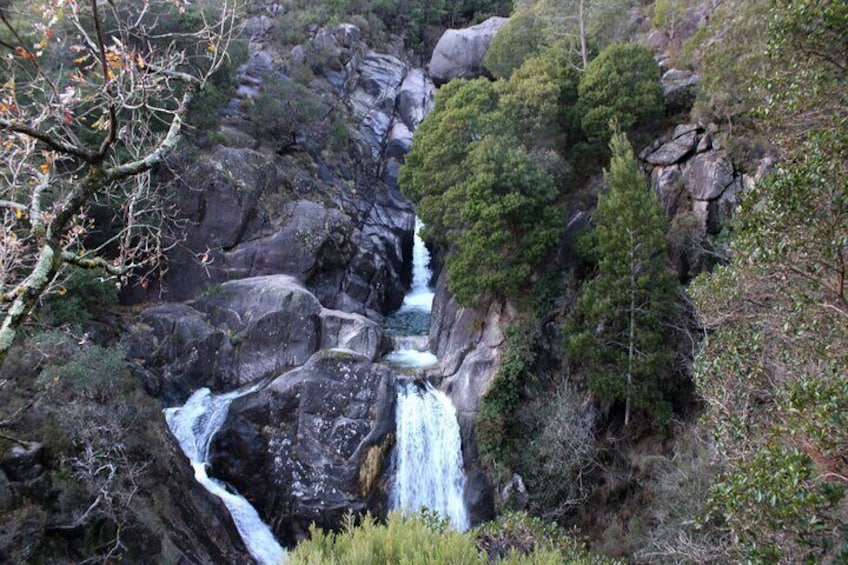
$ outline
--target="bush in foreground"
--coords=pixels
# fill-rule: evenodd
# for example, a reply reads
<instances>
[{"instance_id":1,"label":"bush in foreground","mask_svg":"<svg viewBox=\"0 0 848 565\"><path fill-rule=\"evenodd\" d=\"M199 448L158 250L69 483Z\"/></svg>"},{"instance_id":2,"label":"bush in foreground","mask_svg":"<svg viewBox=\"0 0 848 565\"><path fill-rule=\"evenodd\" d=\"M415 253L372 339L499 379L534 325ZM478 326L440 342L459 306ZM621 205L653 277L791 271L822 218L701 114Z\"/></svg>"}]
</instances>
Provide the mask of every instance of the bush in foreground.
<instances>
[{"instance_id":1,"label":"bush in foreground","mask_svg":"<svg viewBox=\"0 0 848 565\"><path fill-rule=\"evenodd\" d=\"M351 516L342 532L326 533L313 526L310 540L300 544L290 556L291 564L326 565L353 563L361 565L380 565L402 563L409 565L447 563L454 565L481 565L493 562L517 565L550 565L566 563L591 564L614 563L602 558L589 555L580 545L555 526L520 513L511 513L480 528L464 533L454 531L447 527L447 523L426 510L422 514L410 516L397 514L390 515L385 524L379 524L369 516L364 517L358 525Z\"/></svg>"}]
</instances>

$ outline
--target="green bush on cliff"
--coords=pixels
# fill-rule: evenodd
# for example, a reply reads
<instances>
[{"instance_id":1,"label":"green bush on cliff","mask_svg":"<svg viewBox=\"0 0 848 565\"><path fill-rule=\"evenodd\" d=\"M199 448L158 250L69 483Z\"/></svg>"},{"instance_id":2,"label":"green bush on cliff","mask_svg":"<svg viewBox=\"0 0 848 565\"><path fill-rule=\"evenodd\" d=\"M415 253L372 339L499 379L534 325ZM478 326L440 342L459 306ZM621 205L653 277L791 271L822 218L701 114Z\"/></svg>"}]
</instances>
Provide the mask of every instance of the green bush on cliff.
<instances>
[{"instance_id":1,"label":"green bush on cliff","mask_svg":"<svg viewBox=\"0 0 848 565\"><path fill-rule=\"evenodd\" d=\"M594 143L605 143L609 138L609 121L616 118L623 131L629 131L638 126L644 126L664 115L663 94L658 65L650 51L640 45L630 44L613 44L605 49L589 63L581 79L579 87L579 106L584 134Z\"/></svg>"},{"instance_id":2,"label":"green bush on cliff","mask_svg":"<svg viewBox=\"0 0 848 565\"><path fill-rule=\"evenodd\" d=\"M554 52L531 59L508 80L493 84L485 79L452 81L438 92L435 107L419 129L398 180L404 192L416 203L419 214L427 227L423 236L431 243L449 250L446 260L450 290L463 305L473 304L480 296L516 297L532 290L533 277L558 242L565 214L559 200L571 168L560 152L573 132L570 108L576 97L576 76Z\"/></svg>"},{"instance_id":3,"label":"green bush on cliff","mask_svg":"<svg viewBox=\"0 0 848 565\"><path fill-rule=\"evenodd\" d=\"M535 55L542 50L542 25L534 11L530 9L518 9L512 15L509 20L498 32L492 40L483 62L486 69L496 78L507 78L530 57Z\"/></svg>"}]
</instances>

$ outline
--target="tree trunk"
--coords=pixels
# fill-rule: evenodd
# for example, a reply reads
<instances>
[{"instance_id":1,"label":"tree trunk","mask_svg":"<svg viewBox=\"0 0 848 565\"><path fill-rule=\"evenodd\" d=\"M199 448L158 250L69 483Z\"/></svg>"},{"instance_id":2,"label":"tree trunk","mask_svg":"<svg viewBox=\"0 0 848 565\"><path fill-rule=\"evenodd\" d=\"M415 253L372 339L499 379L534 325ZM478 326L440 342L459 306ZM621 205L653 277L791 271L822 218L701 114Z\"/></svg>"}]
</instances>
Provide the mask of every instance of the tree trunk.
<instances>
[{"instance_id":1,"label":"tree trunk","mask_svg":"<svg viewBox=\"0 0 848 565\"><path fill-rule=\"evenodd\" d=\"M579 0L578 6L579 10L579 29L581 48L582 63L583 67L582 70L585 71L588 64L588 58L585 27L584 4L584 0Z\"/></svg>"},{"instance_id":2,"label":"tree trunk","mask_svg":"<svg viewBox=\"0 0 848 565\"><path fill-rule=\"evenodd\" d=\"M635 346L636 324L635 316L636 312L636 271L637 267L635 254L636 246L634 239L634 233L630 231L630 297L629 320L628 362L627 375L626 374L627 385L624 427L628 427L630 419L631 408L632 386L633 382L632 375L635 352Z\"/></svg>"}]
</instances>

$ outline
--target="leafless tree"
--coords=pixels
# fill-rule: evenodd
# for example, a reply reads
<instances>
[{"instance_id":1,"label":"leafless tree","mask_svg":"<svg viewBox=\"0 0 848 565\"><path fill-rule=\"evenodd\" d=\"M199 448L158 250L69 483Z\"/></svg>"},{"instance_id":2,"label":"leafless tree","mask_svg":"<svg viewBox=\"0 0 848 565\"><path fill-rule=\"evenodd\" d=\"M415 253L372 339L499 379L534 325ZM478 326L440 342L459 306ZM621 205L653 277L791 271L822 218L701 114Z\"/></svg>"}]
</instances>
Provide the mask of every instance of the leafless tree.
<instances>
[{"instance_id":1,"label":"leafless tree","mask_svg":"<svg viewBox=\"0 0 848 565\"><path fill-rule=\"evenodd\" d=\"M0 5L0 88L0 315L0 365L22 325L44 296L61 290L57 284L68 267L99 268L124 283L131 272L149 275L162 258L166 247L159 229L166 211L151 186L150 173L179 142L189 102L226 60L228 48L237 31L238 0L137 0L14 0ZM120 228L106 241L90 247L91 205L109 205L120 211Z\"/></svg>"}]
</instances>

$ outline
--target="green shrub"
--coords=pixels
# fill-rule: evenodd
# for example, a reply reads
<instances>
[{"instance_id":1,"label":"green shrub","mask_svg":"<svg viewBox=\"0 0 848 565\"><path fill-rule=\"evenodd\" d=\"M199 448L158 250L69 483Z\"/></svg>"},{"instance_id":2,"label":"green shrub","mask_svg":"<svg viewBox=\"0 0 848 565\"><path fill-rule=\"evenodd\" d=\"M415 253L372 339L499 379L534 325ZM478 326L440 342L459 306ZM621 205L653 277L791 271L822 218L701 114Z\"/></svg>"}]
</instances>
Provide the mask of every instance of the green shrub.
<instances>
[{"instance_id":1,"label":"green shrub","mask_svg":"<svg viewBox=\"0 0 848 565\"><path fill-rule=\"evenodd\" d=\"M385 524L379 524L369 516L364 517L357 526L352 517L348 519L344 530L338 533L326 533L314 526L310 529L311 539L301 543L289 557L289 562L295 565L334 565L339 564L380 565L403 563L410 565L421 564L449 563L459 565L475 565L484 563L478 554L473 538L455 531L432 526L432 520L418 516L406 516L395 514L390 516Z\"/></svg>"},{"instance_id":2,"label":"green shrub","mask_svg":"<svg viewBox=\"0 0 848 565\"><path fill-rule=\"evenodd\" d=\"M637 44L613 44L602 51L599 56L590 62L579 83L579 108L582 115L582 125L585 135L594 143L606 143L610 136L609 121L615 117L623 131L629 131L636 127L649 124L663 115L663 94L659 68L650 51Z\"/></svg>"},{"instance_id":3,"label":"green shrub","mask_svg":"<svg viewBox=\"0 0 848 565\"><path fill-rule=\"evenodd\" d=\"M403 564L408 565L442 564L459 565L483 565L495 562L511 565L560 565L565 562L581 565L600 565L615 562L588 554L582 546L556 526L521 513L509 513L498 520L464 534L448 529L444 522L430 513L410 516L391 514L385 524L379 524L369 516L362 518L358 524L350 516L342 532L326 533L313 526L310 530L311 539L300 544L289 556L289 562L295 565L334 565L338 564L377 565Z\"/></svg>"},{"instance_id":4,"label":"green shrub","mask_svg":"<svg viewBox=\"0 0 848 565\"><path fill-rule=\"evenodd\" d=\"M253 102L248 112L257 138L264 142L273 144L280 150L317 137L324 119L329 111L328 105L312 90L290 79L273 75L264 75L263 80L262 92Z\"/></svg>"},{"instance_id":5,"label":"green shrub","mask_svg":"<svg viewBox=\"0 0 848 565\"><path fill-rule=\"evenodd\" d=\"M136 387L126 365L124 350L117 348L106 348L92 344L76 350L63 364L46 366L36 381L39 386L51 395L68 400L80 398L104 403L112 399L120 397ZM68 343L69 348L74 346ZM64 337L69 341L70 337Z\"/></svg>"},{"instance_id":6,"label":"green shrub","mask_svg":"<svg viewBox=\"0 0 848 565\"><path fill-rule=\"evenodd\" d=\"M762 562L777 562L787 558L797 559L802 557L802 549L821 548L829 535L821 517L846 494L844 485L836 487L826 481L817 481L814 463L809 456L797 450L780 446L771 446L740 465L737 471L724 477L712 486L709 507L712 512L722 517L738 537L749 557ZM793 537L796 543L791 554L787 553L786 541Z\"/></svg>"},{"instance_id":7,"label":"green shrub","mask_svg":"<svg viewBox=\"0 0 848 565\"><path fill-rule=\"evenodd\" d=\"M479 544L486 552L489 562L541 564L545 563L555 564L592 565L615 564L614 560L590 554L584 545L555 524L523 512L506 512L496 520L483 524L474 532Z\"/></svg>"},{"instance_id":8,"label":"green shrub","mask_svg":"<svg viewBox=\"0 0 848 565\"><path fill-rule=\"evenodd\" d=\"M118 284L116 280L101 269L74 269L60 288L60 292L51 296L45 301L45 307L39 314L54 326L71 325L80 326L90 321L93 313L107 309L118 304Z\"/></svg>"},{"instance_id":9,"label":"green shrub","mask_svg":"<svg viewBox=\"0 0 848 565\"><path fill-rule=\"evenodd\" d=\"M543 28L534 10L530 9L518 9L512 15L509 20L499 31L492 40L483 62L486 69L496 78L507 78L529 58L539 53L542 48L542 34Z\"/></svg>"},{"instance_id":10,"label":"green shrub","mask_svg":"<svg viewBox=\"0 0 848 565\"><path fill-rule=\"evenodd\" d=\"M481 457L486 465L490 465L503 474L512 466L512 451L510 442L513 438L515 422L515 413L524 392L525 386L532 378L532 372L535 368L536 354L533 347L535 333L534 324L526 323L509 325L504 332L504 342L501 365L492 383L482 400L476 423L476 434Z\"/></svg>"}]
</instances>

